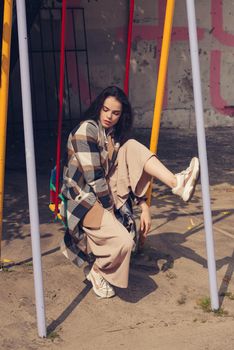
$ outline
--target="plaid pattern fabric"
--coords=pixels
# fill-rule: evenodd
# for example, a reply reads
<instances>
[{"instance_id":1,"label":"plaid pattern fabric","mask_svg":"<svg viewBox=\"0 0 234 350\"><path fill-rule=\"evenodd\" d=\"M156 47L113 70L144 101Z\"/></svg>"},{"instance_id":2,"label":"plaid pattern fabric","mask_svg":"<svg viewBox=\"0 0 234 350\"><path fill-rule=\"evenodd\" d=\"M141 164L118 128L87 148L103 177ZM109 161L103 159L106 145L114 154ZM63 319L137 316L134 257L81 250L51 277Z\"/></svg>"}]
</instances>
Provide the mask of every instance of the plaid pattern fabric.
<instances>
[{"instance_id":1,"label":"plaid pattern fabric","mask_svg":"<svg viewBox=\"0 0 234 350\"><path fill-rule=\"evenodd\" d=\"M61 215L67 218L67 225L70 233L78 238L80 237L79 227L79 223L98 198L104 208L109 209L113 208L113 201L106 178L111 165L108 159L107 138L105 131L101 124L92 120L88 120L79 125L70 133L67 144L68 159L63 172L63 185L61 191L64 196L67 200L66 214L63 204L60 209Z\"/></svg>"}]
</instances>

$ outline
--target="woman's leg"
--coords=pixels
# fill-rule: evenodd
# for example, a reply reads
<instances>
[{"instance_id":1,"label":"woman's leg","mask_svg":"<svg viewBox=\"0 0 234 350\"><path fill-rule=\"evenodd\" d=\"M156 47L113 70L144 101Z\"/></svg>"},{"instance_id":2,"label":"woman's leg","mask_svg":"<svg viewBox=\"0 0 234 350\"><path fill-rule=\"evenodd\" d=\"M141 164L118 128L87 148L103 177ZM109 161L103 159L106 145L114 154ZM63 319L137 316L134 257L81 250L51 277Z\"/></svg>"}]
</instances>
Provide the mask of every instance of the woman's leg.
<instances>
[{"instance_id":1,"label":"woman's leg","mask_svg":"<svg viewBox=\"0 0 234 350\"><path fill-rule=\"evenodd\" d=\"M152 157L148 159L144 165L144 171L148 174L158 179L164 183L169 187L172 188L176 187L177 183L176 176L163 165L156 156L152 156Z\"/></svg>"},{"instance_id":2,"label":"woman's leg","mask_svg":"<svg viewBox=\"0 0 234 350\"><path fill-rule=\"evenodd\" d=\"M156 157L152 157L146 161L144 167L144 171L148 174L158 179L164 183L172 189L172 193L177 195L181 197L186 202L190 200L194 192L198 177L199 177L199 162L198 158L194 157L191 161L188 168L179 173L175 175L168 170Z\"/></svg>"},{"instance_id":3,"label":"woman's leg","mask_svg":"<svg viewBox=\"0 0 234 350\"><path fill-rule=\"evenodd\" d=\"M162 164L155 154L148 150L145 146L134 140L129 140L120 149L118 157L118 171L117 192L121 194L121 192L118 188L123 187L124 181L128 183L135 194L140 197L144 195L148 186L150 177L155 177L172 189L172 193L178 195L185 201L189 201L193 195L199 174L199 161L197 157L192 158L188 168L177 174L174 174ZM124 171L120 169L124 169Z\"/></svg>"},{"instance_id":4,"label":"woman's leg","mask_svg":"<svg viewBox=\"0 0 234 350\"><path fill-rule=\"evenodd\" d=\"M129 267L131 252L134 242L129 233L123 225L119 223L115 216L110 212L105 209L100 229L90 229L84 226L83 228L86 233L89 246L92 252L96 257L95 264L92 268L90 278L87 278L92 282L96 295L99 282L101 289L104 279L104 288L106 284L105 281L106 281L115 286L122 288L127 288L128 283ZM100 288L100 295L102 292ZM107 298L108 296L102 296Z\"/></svg>"},{"instance_id":5,"label":"woman's leg","mask_svg":"<svg viewBox=\"0 0 234 350\"><path fill-rule=\"evenodd\" d=\"M160 180L172 189L172 193L178 195L185 201L190 200L194 191L199 173L199 162L197 158L192 159L188 168L180 173L174 174L161 163L154 153L153 153L143 145L135 140L130 139L120 149L118 155L118 164L113 173L110 174L110 184L115 200L116 207L119 208L126 200L128 196L130 187L135 195L139 197L144 196L150 183L151 178L154 177Z\"/></svg>"}]
</instances>

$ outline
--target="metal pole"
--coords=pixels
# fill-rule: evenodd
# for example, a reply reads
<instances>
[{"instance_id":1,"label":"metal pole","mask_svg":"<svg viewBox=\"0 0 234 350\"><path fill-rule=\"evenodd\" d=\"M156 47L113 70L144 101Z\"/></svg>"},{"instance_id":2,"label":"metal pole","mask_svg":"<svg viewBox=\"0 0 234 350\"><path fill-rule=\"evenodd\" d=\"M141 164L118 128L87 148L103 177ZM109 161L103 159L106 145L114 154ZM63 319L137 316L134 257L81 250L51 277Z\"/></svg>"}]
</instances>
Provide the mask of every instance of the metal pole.
<instances>
[{"instance_id":1,"label":"metal pole","mask_svg":"<svg viewBox=\"0 0 234 350\"><path fill-rule=\"evenodd\" d=\"M214 251L214 247L210 201L209 186L209 180L207 158L206 143L203 113L203 108L201 86L200 72L198 48L196 20L194 0L186 0L187 4L187 12L189 33L190 49L192 68L193 84L195 108L196 119L197 135L199 156L201 168L201 183L202 187L203 209L206 239L206 245L208 261L209 280L212 310L216 310L219 309L219 305L216 274L216 267Z\"/></svg>"},{"instance_id":2,"label":"metal pole","mask_svg":"<svg viewBox=\"0 0 234 350\"><path fill-rule=\"evenodd\" d=\"M3 211L4 184L5 166L6 137L7 121L8 100L9 84L10 55L11 42L12 20L12 14L13 0L8 1L6 0L4 2L3 24L2 39L2 44L0 81L0 264L1 262L1 249L2 233Z\"/></svg>"},{"instance_id":3,"label":"metal pole","mask_svg":"<svg viewBox=\"0 0 234 350\"><path fill-rule=\"evenodd\" d=\"M165 87L167 73L169 53L171 38L171 34L173 22L174 10L175 4L175 0L167 0L165 17L163 35L162 45L160 59L157 87L156 90L155 102L153 120L152 127L150 145L150 150L155 153L157 152L157 148L159 135L160 123ZM152 187L152 181L147 193L148 201L149 206L151 201Z\"/></svg>"},{"instance_id":4,"label":"metal pole","mask_svg":"<svg viewBox=\"0 0 234 350\"><path fill-rule=\"evenodd\" d=\"M18 32L19 50L22 96L23 114L24 126L25 148L26 159L29 205L30 217L32 252L33 258L34 280L37 318L38 331L39 337L46 337L45 311L44 306L43 283L42 274L40 241L39 222L38 205L37 190L36 177L35 160L34 145L33 130L32 117L31 94L29 69L28 48L28 42L26 21L25 0L16 0Z\"/></svg>"},{"instance_id":5,"label":"metal pole","mask_svg":"<svg viewBox=\"0 0 234 350\"><path fill-rule=\"evenodd\" d=\"M130 65L131 52L132 40L132 34L133 24L134 12L135 0L130 0L129 18L128 29L127 51L126 55L125 68L124 90L125 94L128 95L129 93L129 83Z\"/></svg>"},{"instance_id":6,"label":"metal pole","mask_svg":"<svg viewBox=\"0 0 234 350\"><path fill-rule=\"evenodd\" d=\"M61 30L61 44L60 49L61 47L60 58L60 71L59 94L59 103L58 126L57 142L56 161L56 186L55 205L55 209L54 216L56 220L58 213L60 185L60 173L61 151L61 142L62 132L63 110L63 106L64 88L64 84L65 74L64 70L65 66L65 50L66 28L66 10L67 4L66 0L62 0L62 7Z\"/></svg>"}]
</instances>

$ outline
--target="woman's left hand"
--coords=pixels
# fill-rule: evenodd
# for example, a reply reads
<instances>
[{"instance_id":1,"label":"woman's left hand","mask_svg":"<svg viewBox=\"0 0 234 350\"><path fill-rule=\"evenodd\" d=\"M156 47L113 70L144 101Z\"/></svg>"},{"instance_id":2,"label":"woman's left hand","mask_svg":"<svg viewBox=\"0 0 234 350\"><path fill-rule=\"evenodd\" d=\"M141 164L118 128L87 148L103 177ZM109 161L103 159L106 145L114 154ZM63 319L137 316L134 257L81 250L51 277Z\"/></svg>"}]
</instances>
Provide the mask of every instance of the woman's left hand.
<instances>
[{"instance_id":1,"label":"woman's left hand","mask_svg":"<svg viewBox=\"0 0 234 350\"><path fill-rule=\"evenodd\" d=\"M145 238L150 229L151 225L151 217L150 210L146 202L143 202L140 204L142 211L140 218L140 223L141 235Z\"/></svg>"}]
</instances>

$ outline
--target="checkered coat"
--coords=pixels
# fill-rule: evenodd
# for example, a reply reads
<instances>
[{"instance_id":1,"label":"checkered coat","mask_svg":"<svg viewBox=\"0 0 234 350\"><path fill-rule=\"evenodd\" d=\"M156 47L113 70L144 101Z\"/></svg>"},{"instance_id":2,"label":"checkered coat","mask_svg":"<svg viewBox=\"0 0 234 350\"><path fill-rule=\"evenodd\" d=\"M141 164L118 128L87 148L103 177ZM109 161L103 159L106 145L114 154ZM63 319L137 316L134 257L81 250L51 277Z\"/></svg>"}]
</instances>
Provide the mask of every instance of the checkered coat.
<instances>
[{"instance_id":1,"label":"checkered coat","mask_svg":"<svg viewBox=\"0 0 234 350\"><path fill-rule=\"evenodd\" d=\"M92 120L88 120L83 122L79 125L70 133L67 144L68 159L63 171L63 184L61 192L66 199L66 206L62 203L60 210L61 215L66 217L69 231L75 237L79 238L80 234L79 226L79 222L98 199L104 208L109 209L113 208L113 201L106 178L108 174L110 166L112 166L108 160L107 137L104 129L101 124Z\"/></svg>"}]
</instances>

